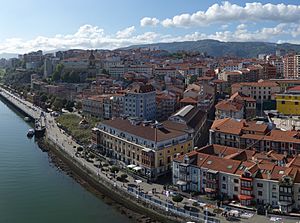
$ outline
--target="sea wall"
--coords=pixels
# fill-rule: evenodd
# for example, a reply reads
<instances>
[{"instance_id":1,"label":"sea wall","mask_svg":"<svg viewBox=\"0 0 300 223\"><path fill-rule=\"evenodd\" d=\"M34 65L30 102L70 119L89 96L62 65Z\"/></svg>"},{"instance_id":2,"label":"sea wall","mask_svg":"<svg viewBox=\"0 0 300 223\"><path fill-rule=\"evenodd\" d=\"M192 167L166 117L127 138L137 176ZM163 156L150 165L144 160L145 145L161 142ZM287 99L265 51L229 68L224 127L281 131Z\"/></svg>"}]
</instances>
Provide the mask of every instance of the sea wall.
<instances>
[{"instance_id":1,"label":"sea wall","mask_svg":"<svg viewBox=\"0 0 300 223\"><path fill-rule=\"evenodd\" d=\"M179 218L173 215L172 213L165 211L150 204L142 201L131 194L125 191L125 188L120 188L116 187L110 182L106 179L100 178L94 174L87 168L80 163L63 150L58 147L58 145L49 138L45 137L41 144L46 150L50 150L56 155L62 159L70 168L73 171L83 180L89 184L93 188L106 195L113 200L131 210L141 214L149 216L150 218L158 221L167 223L172 222L183 222L188 219Z\"/></svg>"}]
</instances>

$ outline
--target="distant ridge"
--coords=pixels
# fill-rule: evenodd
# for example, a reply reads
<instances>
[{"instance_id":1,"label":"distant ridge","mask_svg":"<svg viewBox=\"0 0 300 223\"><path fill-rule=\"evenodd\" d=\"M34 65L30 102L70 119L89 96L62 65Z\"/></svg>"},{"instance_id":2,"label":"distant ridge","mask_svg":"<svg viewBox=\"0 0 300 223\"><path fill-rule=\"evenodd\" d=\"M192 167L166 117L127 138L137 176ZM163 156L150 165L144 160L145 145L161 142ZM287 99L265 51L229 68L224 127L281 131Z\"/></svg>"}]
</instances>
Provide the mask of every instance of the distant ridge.
<instances>
[{"instance_id":1,"label":"distant ridge","mask_svg":"<svg viewBox=\"0 0 300 223\"><path fill-rule=\"evenodd\" d=\"M8 59L13 58L17 58L18 56L18 54L10 53L0 53L0 59L3 58Z\"/></svg>"},{"instance_id":2,"label":"distant ridge","mask_svg":"<svg viewBox=\"0 0 300 223\"><path fill-rule=\"evenodd\" d=\"M275 54L277 49L284 49L286 52L291 51L300 52L300 45L296 44L285 43L281 44L266 42L222 42L217 40L205 39L207 40L189 41L180 42L164 43L157 43L151 44L135 45L127 47L120 49L133 49L143 47L157 47L162 50L166 50L170 52L174 52L183 50L186 51L193 51L206 52L208 55L216 57L226 56L245 57L243 58L255 57L259 54Z\"/></svg>"}]
</instances>

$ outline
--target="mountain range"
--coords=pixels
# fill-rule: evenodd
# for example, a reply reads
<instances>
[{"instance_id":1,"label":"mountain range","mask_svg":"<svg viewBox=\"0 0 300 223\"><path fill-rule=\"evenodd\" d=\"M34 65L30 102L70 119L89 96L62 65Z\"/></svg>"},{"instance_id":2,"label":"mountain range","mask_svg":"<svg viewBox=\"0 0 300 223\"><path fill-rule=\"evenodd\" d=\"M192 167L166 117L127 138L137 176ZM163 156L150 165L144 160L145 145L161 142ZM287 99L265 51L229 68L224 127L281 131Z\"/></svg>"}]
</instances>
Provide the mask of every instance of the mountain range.
<instances>
[{"instance_id":1,"label":"mountain range","mask_svg":"<svg viewBox=\"0 0 300 223\"><path fill-rule=\"evenodd\" d=\"M5 53L0 53L0 58L10 59L11 58L17 58L18 56L18 54L11 53L7 53L3 52Z\"/></svg>"},{"instance_id":2,"label":"mountain range","mask_svg":"<svg viewBox=\"0 0 300 223\"><path fill-rule=\"evenodd\" d=\"M207 40L189 41L180 42L164 43L159 43L139 45L135 45L123 48L121 49L133 49L143 47L156 47L161 50L165 50L172 53L178 51L197 51L203 53L205 52L209 55L214 57L231 56L247 58L253 57L257 57L258 54L275 54L276 50L282 49L286 52L293 51L300 52L300 45L296 44L284 43L280 44L267 42L223 42L216 40L205 39Z\"/></svg>"}]
</instances>

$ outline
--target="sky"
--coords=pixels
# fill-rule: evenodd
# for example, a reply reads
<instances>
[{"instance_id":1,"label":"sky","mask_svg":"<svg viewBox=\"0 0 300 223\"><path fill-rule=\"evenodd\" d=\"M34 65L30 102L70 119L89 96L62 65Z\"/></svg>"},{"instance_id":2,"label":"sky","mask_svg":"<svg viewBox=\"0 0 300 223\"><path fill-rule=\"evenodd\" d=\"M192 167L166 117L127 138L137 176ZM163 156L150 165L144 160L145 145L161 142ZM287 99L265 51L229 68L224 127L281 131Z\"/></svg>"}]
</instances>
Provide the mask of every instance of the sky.
<instances>
[{"instance_id":1,"label":"sky","mask_svg":"<svg viewBox=\"0 0 300 223\"><path fill-rule=\"evenodd\" d=\"M222 41L260 41L281 43L285 42L300 43L300 0L248 1L241 0L237 1L187 0L50 0L0 0L1 9L0 18L0 53L24 53L40 49L46 51L60 50L73 48L90 49L113 49L131 45L164 42L185 41L207 39L214 39Z\"/></svg>"}]
</instances>

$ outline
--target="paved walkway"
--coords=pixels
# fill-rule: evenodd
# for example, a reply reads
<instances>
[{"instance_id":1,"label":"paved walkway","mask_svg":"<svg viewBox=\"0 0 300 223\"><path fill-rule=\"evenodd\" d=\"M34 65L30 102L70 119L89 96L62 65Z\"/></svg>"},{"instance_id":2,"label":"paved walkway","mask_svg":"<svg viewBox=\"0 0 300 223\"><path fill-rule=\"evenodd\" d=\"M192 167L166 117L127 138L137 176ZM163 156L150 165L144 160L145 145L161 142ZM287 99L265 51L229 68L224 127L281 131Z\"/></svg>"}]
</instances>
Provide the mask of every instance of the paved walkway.
<instances>
[{"instance_id":1,"label":"paved walkway","mask_svg":"<svg viewBox=\"0 0 300 223\"><path fill-rule=\"evenodd\" d=\"M128 183L123 183L118 181L113 177L109 171L102 171L91 162L89 162L83 158L76 156L77 147L81 146L74 141L71 136L67 135L63 130L58 127L54 117L53 117L48 113L46 113L46 117L47 137L57 144L58 146L84 167L88 168L91 171L100 178L104 178L112 183L112 184L121 188L127 188L129 184L134 184L140 188L142 192L151 194L154 187L156 192L153 196L158 199L164 202L168 201L172 201L172 197L167 196L163 188L163 185L154 183L149 184L143 181L139 183L131 176L127 176ZM13 103L27 113L34 117L39 117L42 110L29 102L21 99L17 97L11 93L6 91L2 91L1 94L5 94L8 95ZM256 223L265 222L270 222L269 217L255 215L249 219L241 219L242 222ZM191 206L194 202L193 200L186 198L182 202L177 205L182 208L186 205ZM285 219L277 222L297 222L296 220L292 219ZM212 212L215 207L214 205L208 207L208 210ZM227 222L224 217L218 216L221 220L221 222ZM125 172L120 171L116 176L119 176Z\"/></svg>"}]
</instances>

